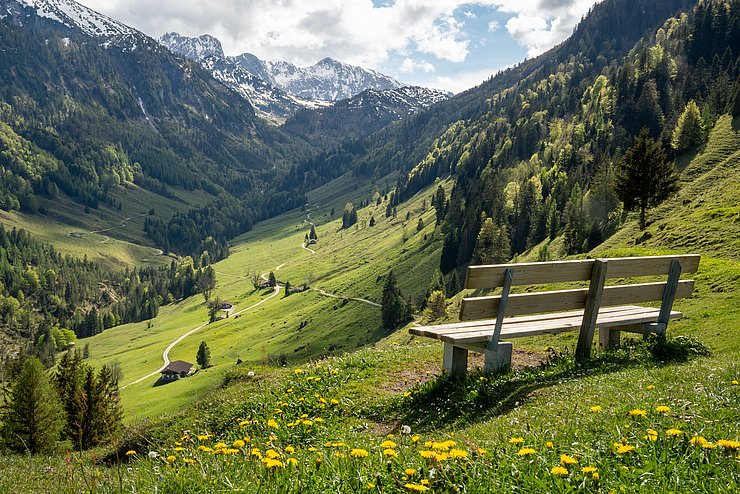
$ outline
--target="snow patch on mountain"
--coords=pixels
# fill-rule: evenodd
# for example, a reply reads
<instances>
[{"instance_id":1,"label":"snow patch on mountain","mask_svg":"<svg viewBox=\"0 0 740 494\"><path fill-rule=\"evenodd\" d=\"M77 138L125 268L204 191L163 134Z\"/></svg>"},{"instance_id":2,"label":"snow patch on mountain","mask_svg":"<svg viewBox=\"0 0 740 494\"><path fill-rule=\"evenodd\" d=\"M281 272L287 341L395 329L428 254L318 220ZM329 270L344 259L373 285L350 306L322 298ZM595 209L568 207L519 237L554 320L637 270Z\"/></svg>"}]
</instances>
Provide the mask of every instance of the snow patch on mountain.
<instances>
[{"instance_id":1,"label":"snow patch on mountain","mask_svg":"<svg viewBox=\"0 0 740 494\"><path fill-rule=\"evenodd\" d=\"M138 31L108 17L71 0L15 0L20 4L35 9L37 15L60 23L70 27L77 27L89 36L109 38L136 35Z\"/></svg>"},{"instance_id":2,"label":"snow patch on mountain","mask_svg":"<svg viewBox=\"0 0 740 494\"><path fill-rule=\"evenodd\" d=\"M207 34L202 35L197 38L182 36L175 32L170 32L165 34L160 38L160 42L166 46L172 51L191 59L200 62L210 57L224 58L225 56L220 41L216 38Z\"/></svg>"}]
</instances>

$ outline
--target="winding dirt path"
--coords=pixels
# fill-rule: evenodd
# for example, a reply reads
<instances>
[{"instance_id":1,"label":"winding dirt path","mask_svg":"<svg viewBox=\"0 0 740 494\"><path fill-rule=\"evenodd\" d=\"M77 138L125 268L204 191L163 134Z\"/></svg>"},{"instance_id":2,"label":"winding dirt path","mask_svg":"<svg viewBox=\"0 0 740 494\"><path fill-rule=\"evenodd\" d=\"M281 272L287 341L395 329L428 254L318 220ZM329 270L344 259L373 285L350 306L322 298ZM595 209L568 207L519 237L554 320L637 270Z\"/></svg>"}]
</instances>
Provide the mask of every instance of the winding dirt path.
<instances>
[{"instance_id":1,"label":"winding dirt path","mask_svg":"<svg viewBox=\"0 0 740 494\"><path fill-rule=\"evenodd\" d=\"M192 329L179 337L167 346L162 355L163 361L163 365L159 369L120 388L122 390L131 385L137 384L158 374L170 364L169 353L175 346L189 336L205 327L209 325L209 323L204 323L199 326ZM230 313L232 317L244 313L257 307L278 295L282 287L278 285L274 287L274 292L268 297L250 306L235 312Z\"/></svg>"},{"instance_id":2,"label":"winding dirt path","mask_svg":"<svg viewBox=\"0 0 740 494\"><path fill-rule=\"evenodd\" d=\"M364 298L352 297L346 297L326 292L323 290L316 288L311 288L311 290L315 291L324 296L339 299L343 299L356 301L371 305L377 307L382 307L382 305Z\"/></svg>"}]
</instances>

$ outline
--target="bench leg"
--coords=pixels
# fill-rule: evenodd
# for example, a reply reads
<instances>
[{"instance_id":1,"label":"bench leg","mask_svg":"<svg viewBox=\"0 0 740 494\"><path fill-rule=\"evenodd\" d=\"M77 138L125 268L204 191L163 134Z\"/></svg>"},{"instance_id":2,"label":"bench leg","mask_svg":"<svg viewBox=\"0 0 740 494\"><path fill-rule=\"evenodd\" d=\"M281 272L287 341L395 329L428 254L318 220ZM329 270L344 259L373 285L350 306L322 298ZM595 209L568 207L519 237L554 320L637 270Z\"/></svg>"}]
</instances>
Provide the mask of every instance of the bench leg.
<instances>
[{"instance_id":1,"label":"bench leg","mask_svg":"<svg viewBox=\"0 0 740 494\"><path fill-rule=\"evenodd\" d=\"M488 373L497 372L502 370L511 368L513 346L511 342L499 342L496 350L484 350L484 372Z\"/></svg>"},{"instance_id":2,"label":"bench leg","mask_svg":"<svg viewBox=\"0 0 740 494\"><path fill-rule=\"evenodd\" d=\"M599 328L599 344L600 348L605 349L609 349L617 347L620 345L620 340L621 332L610 328Z\"/></svg>"},{"instance_id":3,"label":"bench leg","mask_svg":"<svg viewBox=\"0 0 740 494\"><path fill-rule=\"evenodd\" d=\"M443 368L452 376L461 376L465 374L467 370L468 350L463 348L457 347L450 343L444 342Z\"/></svg>"}]
</instances>

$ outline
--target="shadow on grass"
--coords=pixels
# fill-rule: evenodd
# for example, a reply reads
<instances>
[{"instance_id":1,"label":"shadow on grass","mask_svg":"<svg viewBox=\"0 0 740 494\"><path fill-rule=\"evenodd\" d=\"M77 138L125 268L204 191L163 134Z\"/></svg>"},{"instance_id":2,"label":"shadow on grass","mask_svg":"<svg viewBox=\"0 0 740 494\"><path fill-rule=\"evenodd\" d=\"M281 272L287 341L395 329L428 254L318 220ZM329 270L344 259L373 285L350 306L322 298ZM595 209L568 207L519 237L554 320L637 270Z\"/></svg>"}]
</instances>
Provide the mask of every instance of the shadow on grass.
<instances>
[{"instance_id":1,"label":"shadow on grass","mask_svg":"<svg viewBox=\"0 0 740 494\"><path fill-rule=\"evenodd\" d=\"M435 429L461 420L469 423L504 414L519 406L538 391L567 381L589 376L601 375L639 366L652 366L683 362L694 356L709 355L707 348L695 339L684 337L669 338L652 337L647 340L626 340L619 349L600 353L589 361L578 363L570 356L550 349L548 363L514 372L508 372L496 374L470 373L463 377L454 378L445 374L414 388L411 395L401 400L396 399L373 413L374 418L384 421L391 419L423 429Z\"/></svg>"}]
</instances>

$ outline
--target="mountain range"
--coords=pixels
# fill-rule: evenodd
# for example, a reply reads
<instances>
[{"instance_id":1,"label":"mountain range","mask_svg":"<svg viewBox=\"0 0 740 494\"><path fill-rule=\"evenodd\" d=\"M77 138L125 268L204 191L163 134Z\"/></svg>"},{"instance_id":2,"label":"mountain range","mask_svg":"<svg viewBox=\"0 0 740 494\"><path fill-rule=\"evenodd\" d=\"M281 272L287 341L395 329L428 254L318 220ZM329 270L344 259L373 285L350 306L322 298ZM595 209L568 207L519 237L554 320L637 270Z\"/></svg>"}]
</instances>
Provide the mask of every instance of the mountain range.
<instances>
[{"instance_id":1,"label":"mountain range","mask_svg":"<svg viewBox=\"0 0 740 494\"><path fill-rule=\"evenodd\" d=\"M378 96L378 92L399 90L407 86L392 78L372 70L348 64L329 58L324 58L312 66L301 67L286 61L264 61L249 53L233 56L225 55L219 40L207 34L196 37L188 37L172 32L162 36L159 41L174 53L196 61L212 73L214 77L241 94L251 102L258 112L267 118L281 121L293 115L300 109L324 109L339 101L352 98L367 90L375 91L369 98L382 105L387 100L392 107L380 109L372 131L390 122L385 113L399 111L398 102L405 110L414 111L446 98L449 94L434 89L418 88ZM343 108L356 108L361 99L344 104Z\"/></svg>"}]
</instances>

